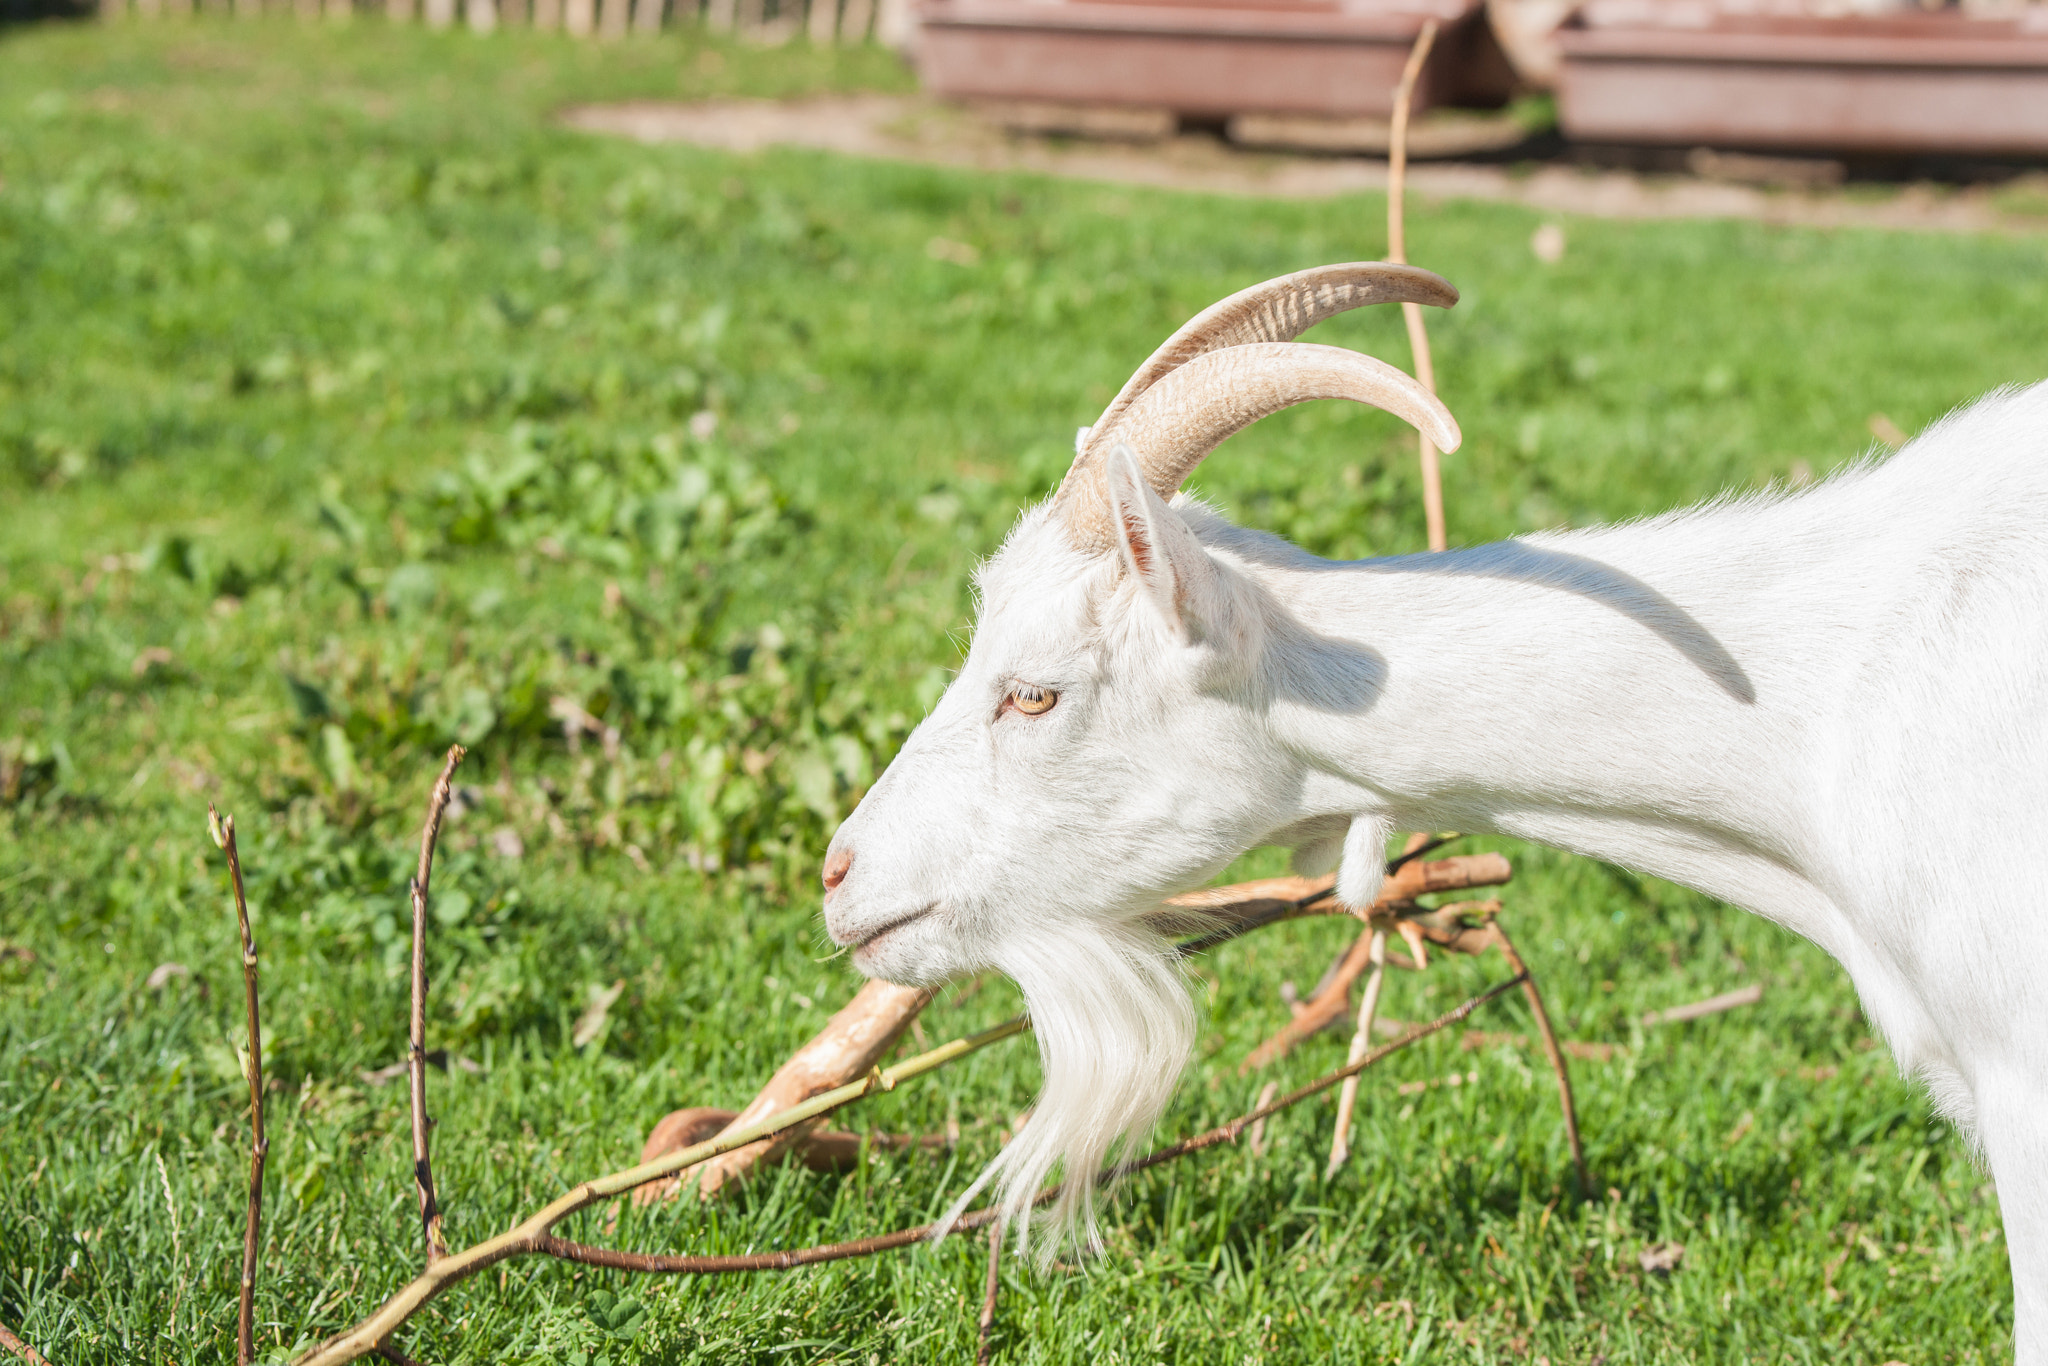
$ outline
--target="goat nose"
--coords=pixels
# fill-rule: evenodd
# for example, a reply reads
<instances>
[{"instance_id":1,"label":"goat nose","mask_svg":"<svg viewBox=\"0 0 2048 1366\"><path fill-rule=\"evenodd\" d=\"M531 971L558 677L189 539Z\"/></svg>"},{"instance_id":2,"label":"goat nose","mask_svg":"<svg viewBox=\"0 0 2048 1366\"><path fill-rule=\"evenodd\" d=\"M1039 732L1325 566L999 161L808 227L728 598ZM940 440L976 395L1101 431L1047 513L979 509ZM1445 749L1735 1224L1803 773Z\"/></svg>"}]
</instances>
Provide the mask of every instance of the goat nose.
<instances>
[{"instance_id":1,"label":"goat nose","mask_svg":"<svg viewBox=\"0 0 2048 1366\"><path fill-rule=\"evenodd\" d=\"M838 888L848 874L854 858L853 852L849 849L842 849L831 854L826 861L822 873L823 884L828 893Z\"/></svg>"}]
</instances>

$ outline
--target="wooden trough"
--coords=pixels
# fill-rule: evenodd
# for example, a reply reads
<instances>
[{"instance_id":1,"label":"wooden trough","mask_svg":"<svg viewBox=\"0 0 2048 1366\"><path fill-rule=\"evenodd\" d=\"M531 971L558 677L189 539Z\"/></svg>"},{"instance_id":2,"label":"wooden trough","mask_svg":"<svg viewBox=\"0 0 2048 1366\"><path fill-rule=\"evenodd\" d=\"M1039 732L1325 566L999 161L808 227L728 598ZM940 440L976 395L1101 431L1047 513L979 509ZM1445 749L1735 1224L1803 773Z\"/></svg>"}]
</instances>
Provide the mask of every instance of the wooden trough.
<instances>
[{"instance_id":1,"label":"wooden trough","mask_svg":"<svg viewBox=\"0 0 2048 1366\"><path fill-rule=\"evenodd\" d=\"M1093 106L1118 105L1160 109L1182 117L1219 119L1246 113L1386 119L1406 60L1424 23L1435 19L1442 31L1417 82L1413 99L1416 113L1437 105L1499 103L1513 78L1484 18L1482 0L1061 0L925 0L916 59L925 88L941 97Z\"/></svg>"},{"instance_id":2,"label":"wooden trough","mask_svg":"<svg viewBox=\"0 0 2048 1366\"><path fill-rule=\"evenodd\" d=\"M1595 1L1558 34L1563 56L1558 109L1563 130L1572 140L1873 153L1952 153L2026 156L2048 153L2048 7L2036 5L2013 17L1980 18L1953 11L1828 18L1725 13L1709 5Z\"/></svg>"}]
</instances>

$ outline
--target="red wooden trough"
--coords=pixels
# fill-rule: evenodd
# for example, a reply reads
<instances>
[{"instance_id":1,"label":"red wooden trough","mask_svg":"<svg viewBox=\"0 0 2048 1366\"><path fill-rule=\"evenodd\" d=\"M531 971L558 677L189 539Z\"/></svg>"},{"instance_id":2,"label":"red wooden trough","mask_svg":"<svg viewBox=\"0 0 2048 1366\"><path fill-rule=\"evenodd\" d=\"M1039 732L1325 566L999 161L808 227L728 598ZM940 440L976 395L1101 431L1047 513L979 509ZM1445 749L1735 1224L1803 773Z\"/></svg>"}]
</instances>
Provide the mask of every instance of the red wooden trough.
<instances>
[{"instance_id":1,"label":"red wooden trough","mask_svg":"<svg viewBox=\"0 0 2048 1366\"><path fill-rule=\"evenodd\" d=\"M1219 118L1242 113L1302 114L1344 118L1387 118L1410 49L1425 22L1434 18L1443 28L1416 86L1416 112L1441 104L1499 103L1512 77L1484 19L1482 0L1061 0L925 0L916 57L925 86L935 94L951 98L1148 107L1185 116Z\"/></svg>"},{"instance_id":2,"label":"red wooden trough","mask_svg":"<svg viewBox=\"0 0 2048 1366\"><path fill-rule=\"evenodd\" d=\"M2036 5L2013 17L1979 18L1952 11L1875 16L1787 17L1729 13L1707 4L1596 0L1558 35L1563 55L1559 108L1562 130L1574 140L1862 152L2028 155L2048 153L2048 7Z\"/></svg>"}]
</instances>

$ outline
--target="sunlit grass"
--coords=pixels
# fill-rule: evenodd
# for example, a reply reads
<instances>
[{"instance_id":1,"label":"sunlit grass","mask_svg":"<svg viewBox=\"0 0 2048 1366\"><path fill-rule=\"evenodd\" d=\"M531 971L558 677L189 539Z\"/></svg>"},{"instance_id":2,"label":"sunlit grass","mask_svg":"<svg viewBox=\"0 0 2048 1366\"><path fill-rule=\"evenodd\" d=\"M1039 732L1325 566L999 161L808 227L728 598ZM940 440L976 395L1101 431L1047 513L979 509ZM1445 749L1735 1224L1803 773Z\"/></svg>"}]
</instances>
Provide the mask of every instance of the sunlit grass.
<instances>
[{"instance_id":1,"label":"sunlit grass","mask_svg":"<svg viewBox=\"0 0 2048 1366\"><path fill-rule=\"evenodd\" d=\"M967 571L1063 469L1071 436L1160 337L1212 298L1288 268L1381 254L1378 199L1272 204L771 152L752 158L597 141L549 125L568 100L908 84L890 56L713 48L677 39L599 48L539 36L215 22L0 30L0 938L35 955L0 958L0 1316L66 1363L231 1360L243 1159L233 927L202 813L209 799L239 816L264 958L274 1140L261 1340L274 1351L342 1327L417 1264L402 1089L358 1079L401 1055L406 848L445 743L475 745L437 879L432 1040L482 1067L433 1077L438 1165L452 1240L487 1237L579 1176L625 1165L666 1109L740 1102L855 986L821 939L813 879L823 839L943 685L968 622ZM1508 914L1568 1036L1627 1045L1577 1074L1597 1198L1573 1201L1548 1074L1516 1048L1421 1047L1366 1087L1352 1165L1326 1184L1327 1104L1276 1120L1267 1159L1219 1150L1130 1183L1100 1262L1005 1280L1000 1359L1084 1362L1402 1360L1999 1360L2009 1356L2010 1288L1994 1199L1957 1141L1873 1042L1841 972L1809 945L1695 895L1586 862L1496 840L1518 866ZM1832 467L1865 451L1873 411L1909 430L1996 384L2039 377L2048 323L2041 241L1787 231L1752 224L1568 222L1565 260L1538 267L1524 211L1449 203L1414 205L1409 249L1465 291L1434 327L1440 375L1469 441L1447 464L1454 540L1620 517ZM430 1361L959 1361L971 1354L980 1244L746 1279L650 1282L516 1263L438 1301L401 1340ZM639 1246L718 1252L850 1237L932 1217L1030 1102L1037 1069L1020 1042L873 1102L854 1123L964 1133L956 1155L878 1158L848 1177L780 1171L729 1205L626 1216L616 1237ZM1202 469L1201 488L1244 518L1343 556L1420 548L1411 441L1390 419L1322 404L1266 422ZM1228 1119L1258 1091L1237 1060L1285 1019L1278 982L1313 983L1346 931L1308 922L1233 945L1197 970L1209 1023L1166 1135ZM1392 984L1387 1013L1421 1018L1500 970L1468 961ZM1644 1032L1643 1012L1762 980L1762 1004L1709 1022ZM999 981L927 1017L935 1038L990 1024L1018 1006ZM1403 359L1395 317L1348 315L1323 335ZM569 1042L592 990L626 983L598 1039ZM1327 1037L1277 1070L1303 1080L1342 1059ZM1646 1243L1687 1244L1668 1281L1638 1269ZM1456 1071L1478 1084L1401 1096L1395 1086ZM976 247L972 267L927 252L937 236ZM569 743L560 698L598 724ZM194 975L143 985L168 960Z\"/></svg>"}]
</instances>

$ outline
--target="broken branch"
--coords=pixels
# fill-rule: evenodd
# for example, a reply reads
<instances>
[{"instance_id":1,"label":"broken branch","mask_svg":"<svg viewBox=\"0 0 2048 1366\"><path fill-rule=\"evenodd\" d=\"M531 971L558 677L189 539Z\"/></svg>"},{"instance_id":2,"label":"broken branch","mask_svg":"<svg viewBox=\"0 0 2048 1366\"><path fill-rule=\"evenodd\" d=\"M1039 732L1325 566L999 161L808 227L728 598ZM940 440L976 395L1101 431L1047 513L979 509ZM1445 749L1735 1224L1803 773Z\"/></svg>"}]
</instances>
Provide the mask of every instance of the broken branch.
<instances>
[{"instance_id":1,"label":"broken branch","mask_svg":"<svg viewBox=\"0 0 2048 1366\"><path fill-rule=\"evenodd\" d=\"M1755 1004L1761 999L1763 992L1762 984L1753 984L1700 1001L1645 1014L1644 1023L1651 1026L1688 1021Z\"/></svg>"},{"instance_id":2,"label":"broken branch","mask_svg":"<svg viewBox=\"0 0 2048 1366\"><path fill-rule=\"evenodd\" d=\"M890 1050L935 993L875 980L867 982L821 1031L784 1064L746 1107L732 1118L725 1132L729 1135L869 1073ZM756 1166L781 1156L802 1141L803 1132L791 1129L707 1162L697 1176L699 1196L709 1198L729 1183L740 1180ZM642 1188L634 1194L634 1203L645 1205L670 1195L679 1183L672 1179ZM643 1151L643 1161L653 1160L665 1149L656 1142L663 1137L659 1123ZM679 1111L664 1119L662 1125L684 1112Z\"/></svg>"},{"instance_id":3,"label":"broken branch","mask_svg":"<svg viewBox=\"0 0 2048 1366\"><path fill-rule=\"evenodd\" d=\"M33 1366L50 1366L49 1361L35 1349L17 1336L4 1324L0 1324L0 1347L19 1357Z\"/></svg>"}]
</instances>

